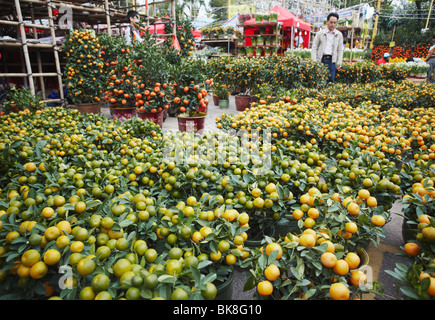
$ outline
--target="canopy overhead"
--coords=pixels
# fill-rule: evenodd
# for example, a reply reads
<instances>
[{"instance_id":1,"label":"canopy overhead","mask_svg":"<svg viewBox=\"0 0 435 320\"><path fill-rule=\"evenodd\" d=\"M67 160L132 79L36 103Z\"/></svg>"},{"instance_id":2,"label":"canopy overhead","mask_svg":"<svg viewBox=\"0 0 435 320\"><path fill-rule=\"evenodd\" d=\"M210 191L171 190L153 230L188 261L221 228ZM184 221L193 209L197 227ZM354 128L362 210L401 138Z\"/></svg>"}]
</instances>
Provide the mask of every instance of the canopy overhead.
<instances>
[{"instance_id":1,"label":"canopy overhead","mask_svg":"<svg viewBox=\"0 0 435 320\"><path fill-rule=\"evenodd\" d=\"M202 36L200 30L192 30L192 34L194 38L200 38Z\"/></svg>"},{"instance_id":2,"label":"canopy overhead","mask_svg":"<svg viewBox=\"0 0 435 320\"><path fill-rule=\"evenodd\" d=\"M163 24L161 20L157 20L155 25L150 25L147 27L141 27L141 34L142 34L146 33L143 31L149 30L147 31L151 34L157 33L155 34L165 34L164 28L165 30L165 24Z\"/></svg>"},{"instance_id":3,"label":"canopy overhead","mask_svg":"<svg viewBox=\"0 0 435 320\"><path fill-rule=\"evenodd\" d=\"M278 22L282 23L284 28L289 28L294 27L300 30L305 31L310 31L311 29L311 25L301 20L292 13L286 9L278 6L273 7L268 13L273 12L279 13L278 14ZM255 18L250 19L244 22L245 25L249 24L253 24L256 23Z\"/></svg>"}]
</instances>

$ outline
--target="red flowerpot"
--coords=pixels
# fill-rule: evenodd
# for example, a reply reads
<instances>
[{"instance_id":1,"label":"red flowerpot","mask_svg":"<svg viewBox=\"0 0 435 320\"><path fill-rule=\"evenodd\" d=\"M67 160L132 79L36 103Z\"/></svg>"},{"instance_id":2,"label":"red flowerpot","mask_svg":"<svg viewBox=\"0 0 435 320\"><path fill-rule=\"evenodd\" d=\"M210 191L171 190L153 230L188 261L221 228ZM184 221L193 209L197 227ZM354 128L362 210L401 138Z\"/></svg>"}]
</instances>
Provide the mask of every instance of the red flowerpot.
<instances>
[{"instance_id":1,"label":"red flowerpot","mask_svg":"<svg viewBox=\"0 0 435 320\"><path fill-rule=\"evenodd\" d=\"M219 97L214 95L213 96L213 101L215 106L218 106L219 104Z\"/></svg>"},{"instance_id":2,"label":"red flowerpot","mask_svg":"<svg viewBox=\"0 0 435 320\"><path fill-rule=\"evenodd\" d=\"M137 116L142 119L147 119L153 122L158 124L161 128L163 124L164 111L163 110L158 112L153 113L151 112L139 112L137 109Z\"/></svg>"},{"instance_id":3,"label":"red flowerpot","mask_svg":"<svg viewBox=\"0 0 435 320\"><path fill-rule=\"evenodd\" d=\"M117 118L121 120L130 118L131 117L136 116L136 107L115 108L111 107L110 107L110 113L112 117L113 118Z\"/></svg>"},{"instance_id":4,"label":"red flowerpot","mask_svg":"<svg viewBox=\"0 0 435 320\"><path fill-rule=\"evenodd\" d=\"M204 128L205 119L207 114L205 113L199 113L192 115L194 116L189 116L189 114L185 113L184 113L177 116L179 130L183 132L190 132L194 133L203 130Z\"/></svg>"},{"instance_id":5,"label":"red flowerpot","mask_svg":"<svg viewBox=\"0 0 435 320\"><path fill-rule=\"evenodd\" d=\"M250 105L252 96L250 95L240 95L240 94L235 96L235 100L236 108L237 111L243 111L247 108L250 108Z\"/></svg>"},{"instance_id":6,"label":"red flowerpot","mask_svg":"<svg viewBox=\"0 0 435 320\"><path fill-rule=\"evenodd\" d=\"M198 110L199 112L203 113L207 113L208 109L208 105L207 105L203 107L199 107Z\"/></svg>"}]
</instances>

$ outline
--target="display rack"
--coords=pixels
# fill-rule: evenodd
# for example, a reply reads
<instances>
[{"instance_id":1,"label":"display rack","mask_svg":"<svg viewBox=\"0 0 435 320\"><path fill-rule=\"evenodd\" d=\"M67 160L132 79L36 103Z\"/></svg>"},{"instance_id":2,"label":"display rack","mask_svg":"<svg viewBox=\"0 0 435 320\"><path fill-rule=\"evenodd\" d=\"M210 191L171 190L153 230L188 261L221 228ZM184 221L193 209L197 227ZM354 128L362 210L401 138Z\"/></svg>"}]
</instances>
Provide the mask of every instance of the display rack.
<instances>
[{"instance_id":1,"label":"display rack","mask_svg":"<svg viewBox=\"0 0 435 320\"><path fill-rule=\"evenodd\" d=\"M239 48L245 48L245 50L251 48L255 51L255 56L261 56L265 48L272 48L271 53L277 53L279 48L282 46L282 36L280 32L280 24L277 22L270 22L266 23L259 23L238 25L238 27L243 27L245 31L243 35L239 36L236 43L236 56L251 56L251 54L239 54ZM246 28L250 28L255 29L254 34L246 34ZM259 38L263 40L263 43L258 43ZM239 42L239 38L243 38L243 43ZM273 39L273 43L269 43L269 39ZM258 53L258 49L262 49L259 55Z\"/></svg>"},{"instance_id":2,"label":"display rack","mask_svg":"<svg viewBox=\"0 0 435 320\"><path fill-rule=\"evenodd\" d=\"M201 42L203 44L210 45L208 46L215 47L219 47L226 46L227 48L227 55L230 55L232 50L235 48L235 40L230 38L224 38L220 39L219 38L215 39L202 39Z\"/></svg>"},{"instance_id":3,"label":"display rack","mask_svg":"<svg viewBox=\"0 0 435 320\"><path fill-rule=\"evenodd\" d=\"M355 46L355 42L356 40L360 42L362 38L361 37L361 28L357 27L348 27L338 26L337 29L338 31L342 32L343 38L343 42L344 46L354 47Z\"/></svg>"},{"instance_id":4,"label":"display rack","mask_svg":"<svg viewBox=\"0 0 435 320\"><path fill-rule=\"evenodd\" d=\"M22 50L21 59L23 68L22 72L8 72L8 66L14 66L2 60L5 72L0 72L0 78L24 78L25 83L29 88L32 94L35 95L35 86L34 79L39 78L42 99L46 102L55 102L66 103L62 78L61 60L59 54L62 44L62 40L56 40L56 33L69 31L61 30L55 22L60 8L65 7L72 9L74 24L80 26L84 23L97 31L104 30L110 35L114 35L113 29L118 29L117 35L121 35L121 29L126 27L126 14L127 10L144 6L144 5L119 6L119 1L99 0L72 0L68 1L48 0L1 0L0 5L1 13L0 24L17 28L17 40L12 39L0 40L0 48L4 49L11 48L18 48ZM157 35L154 31L154 37L176 35L175 10L175 0L162 0L148 3L145 7L145 19L147 25L172 23L172 34ZM44 77L56 77L58 82L60 99L47 99L44 82ZM45 50L54 53L54 60L55 72L43 72L43 65L40 52ZM171 17L156 17L156 5L170 2ZM37 30L50 31L50 43L42 43L38 37ZM33 71L35 63L31 63L30 54L31 50L36 52L37 61L36 65L38 72ZM28 38L26 29L33 30L33 39ZM48 25L43 23L42 20L48 21ZM150 17L150 8L154 15Z\"/></svg>"}]
</instances>

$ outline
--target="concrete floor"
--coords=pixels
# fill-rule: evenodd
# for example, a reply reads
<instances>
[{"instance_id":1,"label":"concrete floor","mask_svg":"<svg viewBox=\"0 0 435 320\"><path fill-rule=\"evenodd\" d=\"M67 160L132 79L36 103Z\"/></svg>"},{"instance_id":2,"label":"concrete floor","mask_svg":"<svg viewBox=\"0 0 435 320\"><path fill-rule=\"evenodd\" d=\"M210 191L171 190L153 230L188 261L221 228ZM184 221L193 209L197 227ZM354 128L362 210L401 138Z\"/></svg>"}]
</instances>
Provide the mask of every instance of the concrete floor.
<instances>
[{"instance_id":1,"label":"concrete floor","mask_svg":"<svg viewBox=\"0 0 435 320\"><path fill-rule=\"evenodd\" d=\"M381 284L385 295L381 297L370 294L363 296L363 300L394 300L398 299L398 289L395 283L395 279L386 273L385 270L393 270L396 262L406 263L407 259L396 254L403 252L399 247L404 245L402 234L402 226L403 218L397 214L392 214L391 221L385 227L386 233L386 237L381 240L380 245L376 248L371 245L368 249L369 259L369 266L373 275L373 280ZM234 96L230 96L230 103L228 109L221 109L213 103L212 98L208 108L207 116L205 122L205 128L208 130L217 130L215 119L223 113L232 114L239 113L236 109ZM243 287L248 276L236 268L233 283L233 293L232 300L252 300L253 294L255 289L247 292L243 292ZM167 117L162 126L162 130L178 130L178 123L176 117ZM391 210L391 213L400 213L401 209L400 203L396 202ZM102 107L102 114L110 117L109 108Z\"/></svg>"}]
</instances>

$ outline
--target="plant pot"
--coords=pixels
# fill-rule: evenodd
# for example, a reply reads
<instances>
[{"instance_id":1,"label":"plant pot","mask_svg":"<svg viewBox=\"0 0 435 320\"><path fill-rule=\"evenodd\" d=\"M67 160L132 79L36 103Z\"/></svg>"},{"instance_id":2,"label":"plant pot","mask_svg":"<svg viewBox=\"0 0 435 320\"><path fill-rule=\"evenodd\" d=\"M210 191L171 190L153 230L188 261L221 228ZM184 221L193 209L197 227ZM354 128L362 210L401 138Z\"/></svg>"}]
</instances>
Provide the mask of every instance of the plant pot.
<instances>
[{"instance_id":1,"label":"plant pot","mask_svg":"<svg viewBox=\"0 0 435 320\"><path fill-rule=\"evenodd\" d=\"M235 96L235 100L236 108L237 111L243 111L247 108L250 108L250 104L252 96L250 95L240 95L240 94Z\"/></svg>"},{"instance_id":2,"label":"plant pot","mask_svg":"<svg viewBox=\"0 0 435 320\"><path fill-rule=\"evenodd\" d=\"M198 111L202 113L207 113L208 109L208 105L204 106L202 108L202 106L198 108Z\"/></svg>"},{"instance_id":3,"label":"plant pot","mask_svg":"<svg viewBox=\"0 0 435 320\"><path fill-rule=\"evenodd\" d=\"M219 97L214 95L213 96L213 101L215 106L218 106L219 104Z\"/></svg>"},{"instance_id":4,"label":"plant pot","mask_svg":"<svg viewBox=\"0 0 435 320\"><path fill-rule=\"evenodd\" d=\"M216 296L214 300L230 300L232 299L233 287L234 271L233 271L229 273L228 277L223 283L219 284L216 286L217 292Z\"/></svg>"},{"instance_id":5,"label":"plant pot","mask_svg":"<svg viewBox=\"0 0 435 320\"><path fill-rule=\"evenodd\" d=\"M204 129L204 127L205 119L207 115L208 114L199 112L200 113L197 113L192 116L186 113L181 114L177 116L179 130L183 132L196 132L200 131Z\"/></svg>"},{"instance_id":6,"label":"plant pot","mask_svg":"<svg viewBox=\"0 0 435 320\"><path fill-rule=\"evenodd\" d=\"M402 224L402 236L405 243L409 241L414 239L415 240L417 232L416 233L417 227L417 223L416 225L415 223L413 228L412 224L407 224L408 218L404 218Z\"/></svg>"},{"instance_id":7,"label":"plant pot","mask_svg":"<svg viewBox=\"0 0 435 320\"><path fill-rule=\"evenodd\" d=\"M121 120L124 118L127 119L131 117L136 116L136 107L130 107L120 108L110 107L110 113L112 117L113 118L117 118Z\"/></svg>"},{"instance_id":8,"label":"plant pot","mask_svg":"<svg viewBox=\"0 0 435 320\"><path fill-rule=\"evenodd\" d=\"M292 218L291 219L291 215L287 215L280 219L278 220L275 227L275 232L274 237L276 238L283 237L287 235L287 233L299 233L300 231L299 227L298 226L297 221Z\"/></svg>"},{"instance_id":9,"label":"plant pot","mask_svg":"<svg viewBox=\"0 0 435 320\"><path fill-rule=\"evenodd\" d=\"M229 107L229 100L227 99L219 99L219 108L224 109L230 108Z\"/></svg>"},{"instance_id":10,"label":"plant pot","mask_svg":"<svg viewBox=\"0 0 435 320\"><path fill-rule=\"evenodd\" d=\"M76 104L76 109L81 113L88 113L99 114L101 109L101 104L99 103L82 103L80 104Z\"/></svg>"},{"instance_id":11,"label":"plant pot","mask_svg":"<svg viewBox=\"0 0 435 320\"><path fill-rule=\"evenodd\" d=\"M161 110L161 111L153 113L151 112L143 112L135 111L137 112L137 116L142 119L147 119L153 122L158 124L161 128L163 124L164 110Z\"/></svg>"},{"instance_id":12,"label":"plant pot","mask_svg":"<svg viewBox=\"0 0 435 320\"><path fill-rule=\"evenodd\" d=\"M245 246L252 249L260 247L264 236L268 236L273 237L275 233L275 227L272 225L265 228L265 229L260 232L263 237L261 239L252 239L250 240L248 235L248 238L244 243Z\"/></svg>"}]
</instances>

